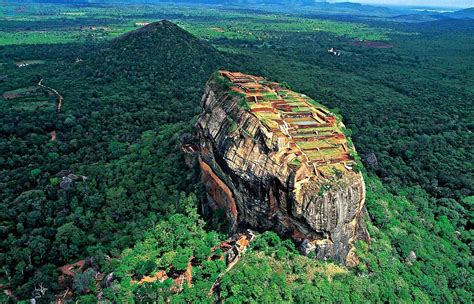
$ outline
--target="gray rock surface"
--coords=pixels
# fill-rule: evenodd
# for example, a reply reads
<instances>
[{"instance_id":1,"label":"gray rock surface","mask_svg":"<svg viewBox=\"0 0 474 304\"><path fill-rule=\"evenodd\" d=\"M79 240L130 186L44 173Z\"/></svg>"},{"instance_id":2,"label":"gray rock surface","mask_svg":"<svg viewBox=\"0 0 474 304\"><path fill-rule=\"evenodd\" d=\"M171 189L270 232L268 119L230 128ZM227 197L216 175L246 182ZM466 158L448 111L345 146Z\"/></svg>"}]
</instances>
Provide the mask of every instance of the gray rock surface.
<instances>
[{"instance_id":1,"label":"gray rock surface","mask_svg":"<svg viewBox=\"0 0 474 304\"><path fill-rule=\"evenodd\" d=\"M351 260L355 260L352 248L356 240L369 240L362 212L365 199L365 186L361 173L344 174L340 179L329 182L313 176L305 184L297 185L296 173L288 163L280 162L276 156L279 152L277 141L262 125L256 117L239 105L241 98L229 92L225 86L212 78L208 83L202 101L203 110L196 125L200 148L200 162L202 170L202 179L207 191L208 200L211 209L222 208L226 211L234 230L240 226L263 230L273 230L281 235L288 236L301 245L302 252L306 254L314 251L317 257L323 259L333 259L349 265L346 260L351 249ZM320 190L330 182L329 191Z\"/></svg>"}]
</instances>

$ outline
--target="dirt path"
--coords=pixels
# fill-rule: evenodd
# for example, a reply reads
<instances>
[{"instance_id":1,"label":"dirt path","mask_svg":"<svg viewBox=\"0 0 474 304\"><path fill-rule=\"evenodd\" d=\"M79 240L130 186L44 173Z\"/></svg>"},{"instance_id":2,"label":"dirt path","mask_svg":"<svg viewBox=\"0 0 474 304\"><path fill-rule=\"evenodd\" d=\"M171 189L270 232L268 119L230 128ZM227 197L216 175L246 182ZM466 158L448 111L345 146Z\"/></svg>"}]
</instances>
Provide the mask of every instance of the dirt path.
<instances>
[{"instance_id":1,"label":"dirt path","mask_svg":"<svg viewBox=\"0 0 474 304\"><path fill-rule=\"evenodd\" d=\"M38 85L48 90L49 91L54 93L57 97L57 113L60 113L61 111L62 104L63 100L63 97L57 90L42 84L43 80L42 78L38 83Z\"/></svg>"},{"instance_id":2,"label":"dirt path","mask_svg":"<svg viewBox=\"0 0 474 304\"><path fill-rule=\"evenodd\" d=\"M56 141L57 137L56 130L54 130L50 132L51 137L51 141Z\"/></svg>"},{"instance_id":3,"label":"dirt path","mask_svg":"<svg viewBox=\"0 0 474 304\"><path fill-rule=\"evenodd\" d=\"M229 262L224 272L221 273L211 287L208 293L208 296L211 296L216 290L219 286L221 280L223 276L227 273L239 262L240 258L244 256L246 252L250 242L256 237L253 232L247 229L247 233L241 234L233 247L224 254L226 254L233 249L235 249L237 253L232 261Z\"/></svg>"},{"instance_id":4,"label":"dirt path","mask_svg":"<svg viewBox=\"0 0 474 304\"><path fill-rule=\"evenodd\" d=\"M58 114L62 111L61 110L63 100L63 96L55 89L42 84L43 80L43 78L38 82L38 86L40 86L56 95L57 97L57 105L56 110ZM56 130L52 130L54 131L50 132L51 137L51 141L56 141L57 137Z\"/></svg>"},{"instance_id":5,"label":"dirt path","mask_svg":"<svg viewBox=\"0 0 474 304\"><path fill-rule=\"evenodd\" d=\"M211 249L211 253L207 258L207 262L218 258L226 263L226 269L220 273L208 292L207 296L212 296L218 288L222 277L234 267L245 254L250 243L255 237L254 231L249 230L244 231L244 232L236 234L229 239L212 248ZM156 281L162 282L168 279L172 279L175 285L170 289L175 293L179 293L183 291L183 286L186 281L188 288L192 288L193 261L195 257L190 257L185 273L177 273L169 275L165 270L161 270L151 276L145 276L139 281L131 280L132 284L137 283L140 285L144 283L152 283ZM221 250L221 254L216 254L217 249ZM203 264L196 264L195 266L201 265Z\"/></svg>"}]
</instances>

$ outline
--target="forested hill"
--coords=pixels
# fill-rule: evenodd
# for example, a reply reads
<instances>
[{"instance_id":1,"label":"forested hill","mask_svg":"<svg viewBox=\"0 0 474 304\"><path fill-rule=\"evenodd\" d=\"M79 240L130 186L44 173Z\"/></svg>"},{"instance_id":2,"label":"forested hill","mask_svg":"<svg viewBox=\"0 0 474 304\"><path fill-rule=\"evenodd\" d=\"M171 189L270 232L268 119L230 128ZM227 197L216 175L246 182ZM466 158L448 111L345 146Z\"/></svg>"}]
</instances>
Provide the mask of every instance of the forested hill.
<instances>
[{"instance_id":1,"label":"forested hill","mask_svg":"<svg viewBox=\"0 0 474 304\"><path fill-rule=\"evenodd\" d=\"M0 199L3 203L0 210L1 238L0 264L3 268L5 281L17 297L24 299L31 298L35 287L41 283L48 288L51 297L62 289L58 284L58 267L88 257L94 269L100 269L106 255L113 256L143 237L143 232L163 216L180 210L180 192L194 192L197 183L189 181L189 171L185 166L177 141L179 135L193 129L192 118L200 111L200 99L205 82L216 68L228 65L228 61L217 51L171 23L162 21L126 35L110 43L82 53L74 65L58 55L58 65L29 69L23 76L2 85L2 91L12 90L9 86L36 85L39 80L60 92L64 98L61 114L56 114L52 108L30 110L13 106L3 109L1 134L2 166ZM68 189L60 186L64 173L87 177L87 182L73 182ZM54 48L59 55L73 52L73 45ZM49 132L56 129L57 139L51 140ZM33 52L41 52L43 48L34 48ZM17 70L11 68L10 79Z\"/></svg>"},{"instance_id":2,"label":"forested hill","mask_svg":"<svg viewBox=\"0 0 474 304\"><path fill-rule=\"evenodd\" d=\"M94 75L97 81L104 82L106 90L111 87L106 83L113 83L121 88L120 92L125 88L133 88L147 104L160 99L162 94L168 94L168 102L157 102L152 106L163 110L174 121L181 120L185 117L196 114L199 109L199 103L189 104L180 101L189 98L188 94L192 93L194 100L198 100L205 82L214 69L229 61L214 48L169 21L164 20L159 22L152 23L144 27L128 33L113 40L108 48L84 67L88 72L79 74L90 74L90 70L100 66L99 74ZM149 95L153 89L155 94Z\"/></svg>"}]
</instances>

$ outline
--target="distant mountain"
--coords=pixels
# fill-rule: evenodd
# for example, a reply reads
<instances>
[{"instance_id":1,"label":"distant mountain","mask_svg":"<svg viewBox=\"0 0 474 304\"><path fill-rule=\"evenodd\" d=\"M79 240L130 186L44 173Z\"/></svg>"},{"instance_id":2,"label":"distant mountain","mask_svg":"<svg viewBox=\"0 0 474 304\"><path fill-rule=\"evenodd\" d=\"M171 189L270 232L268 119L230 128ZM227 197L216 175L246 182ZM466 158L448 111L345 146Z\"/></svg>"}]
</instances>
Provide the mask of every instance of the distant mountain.
<instances>
[{"instance_id":1,"label":"distant mountain","mask_svg":"<svg viewBox=\"0 0 474 304\"><path fill-rule=\"evenodd\" d=\"M387 7L375 6L357 3L349 2L328 3L326 2L313 2L312 7L316 9L333 13L351 14L360 15L365 15L369 14L378 15L383 15L390 14L392 15L397 14L397 10L392 9Z\"/></svg>"},{"instance_id":2,"label":"distant mountain","mask_svg":"<svg viewBox=\"0 0 474 304\"><path fill-rule=\"evenodd\" d=\"M411 14L407 14L395 16L389 19L392 21L405 22L412 22L416 23L421 22L426 22L439 20L440 18L435 16L435 15L430 14L415 13Z\"/></svg>"},{"instance_id":3,"label":"distant mountain","mask_svg":"<svg viewBox=\"0 0 474 304\"><path fill-rule=\"evenodd\" d=\"M391 18L392 21L407 22L427 22L441 20L465 19L469 20L474 19L474 8L470 8L452 12L443 12L445 13L439 12L435 13L431 11L426 10L422 11L413 12L409 14L402 14L395 16Z\"/></svg>"},{"instance_id":4,"label":"distant mountain","mask_svg":"<svg viewBox=\"0 0 474 304\"><path fill-rule=\"evenodd\" d=\"M76 4L79 3L92 3L90 4L99 3L120 3L137 4L164 3L188 3L211 4L234 4L239 5L260 4L271 5L269 4L278 5L312 5L319 2L324 2L326 1L304 0L233 0L235 1L227 0L5 0L6 2L39 3L61 3L65 4L72 3Z\"/></svg>"},{"instance_id":5,"label":"distant mountain","mask_svg":"<svg viewBox=\"0 0 474 304\"><path fill-rule=\"evenodd\" d=\"M420 21L427 21L424 16L433 14L433 12L419 11L414 11L408 8L379 6L350 2L343 2L331 3L324 0L224 0L5 0L8 2L21 2L25 3L32 2L44 3L79 4L109 4L113 3L122 4L157 4L170 3L191 4L224 5L228 8L249 9L256 9L268 11L292 12L308 14L352 16L350 17L393 18L398 21L405 21L405 15L414 17L408 17L406 21L419 22L417 16L423 16ZM429 21L439 19L435 17ZM445 18L444 15L439 18Z\"/></svg>"},{"instance_id":6,"label":"distant mountain","mask_svg":"<svg viewBox=\"0 0 474 304\"><path fill-rule=\"evenodd\" d=\"M450 14L449 15L454 18L463 19L474 19L474 7L470 8L469 8L457 11Z\"/></svg>"}]
</instances>

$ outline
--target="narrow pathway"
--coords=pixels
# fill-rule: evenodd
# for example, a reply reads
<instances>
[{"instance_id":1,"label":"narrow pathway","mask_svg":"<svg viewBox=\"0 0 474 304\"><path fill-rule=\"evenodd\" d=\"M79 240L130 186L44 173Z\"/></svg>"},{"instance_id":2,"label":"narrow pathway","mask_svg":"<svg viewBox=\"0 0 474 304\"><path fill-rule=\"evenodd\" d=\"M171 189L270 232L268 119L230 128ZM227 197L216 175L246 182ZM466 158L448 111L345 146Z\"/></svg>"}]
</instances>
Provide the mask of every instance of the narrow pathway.
<instances>
[{"instance_id":1,"label":"narrow pathway","mask_svg":"<svg viewBox=\"0 0 474 304\"><path fill-rule=\"evenodd\" d=\"M54 93L57 97L57 113L60 113L61 111L62 104L63 98L63 96L59 94L59 93L57 90L42 84L43 80L42 78L38 83L38 85L48 90L49 91Z\"/></svg>"},{"instance_id":2,"label":"narrow pathway","mask_svg":"<svg viewBox=\"0 0 474 304\"><path fill-rule=\"evenodd\" d=\"M211 287L208 293L208 296L211 296L216 290L219 286L222 277L227 273L238 263L240 259L245 253L248 247L250 242L254 240L255 234L250 230L248 230L244 233L239 235L235 243L225 254L226 255L233 250L235 254L234 258L230 261L228 263L225 271L220 274L219 275L216 280Z\"/></svg>"},{"instance_id":3,"label":"narrow pathway","mask_svg":"<svg viewBox=\"0 0 474 304\"><path fill-rule=\"evenodd\" d=\"M245 254L250 243L254 240L255 236L254 232L248 229L240 233L234 235L229 239L212 248L211 249L211 253L207 258L208 261L216 259L220 259L226 263L226 269L218 275L208 292L207 296L212 296L219 287L220 282L223 276L233 268ZM191 257L185 272L171 274L169 275L165 270L161 270L151 276L145 276L139 281L131 280L132 284L137 283L140 285L146 283L152 283L156 281L162 282L168 279L173 279L174 285L169 289L176 294L182 292L184 283L186 282L188 287L189 288L193 286L193 280L192 276L193 270L193 261L194 257ZM217 249L221 250L220 256L215 253Z\"/></svg>"},{"instance_id":4,"label":"narrow pathway","mask_svg":"<svg viewBox=\"0 0 474 304\"><path fill-rule=\"evenodd\" d=\"M42 84L43 82L43 77L38 83L38 85L51 92L55 95L57 96L57 105L56 110L58 114L62 111L61 110L63 100L63 96L55 89ZM56 141L57 137L56 130L52 130L54 131L50 132L51 137L51 141Z\"/></svg>"}]
</instances>

